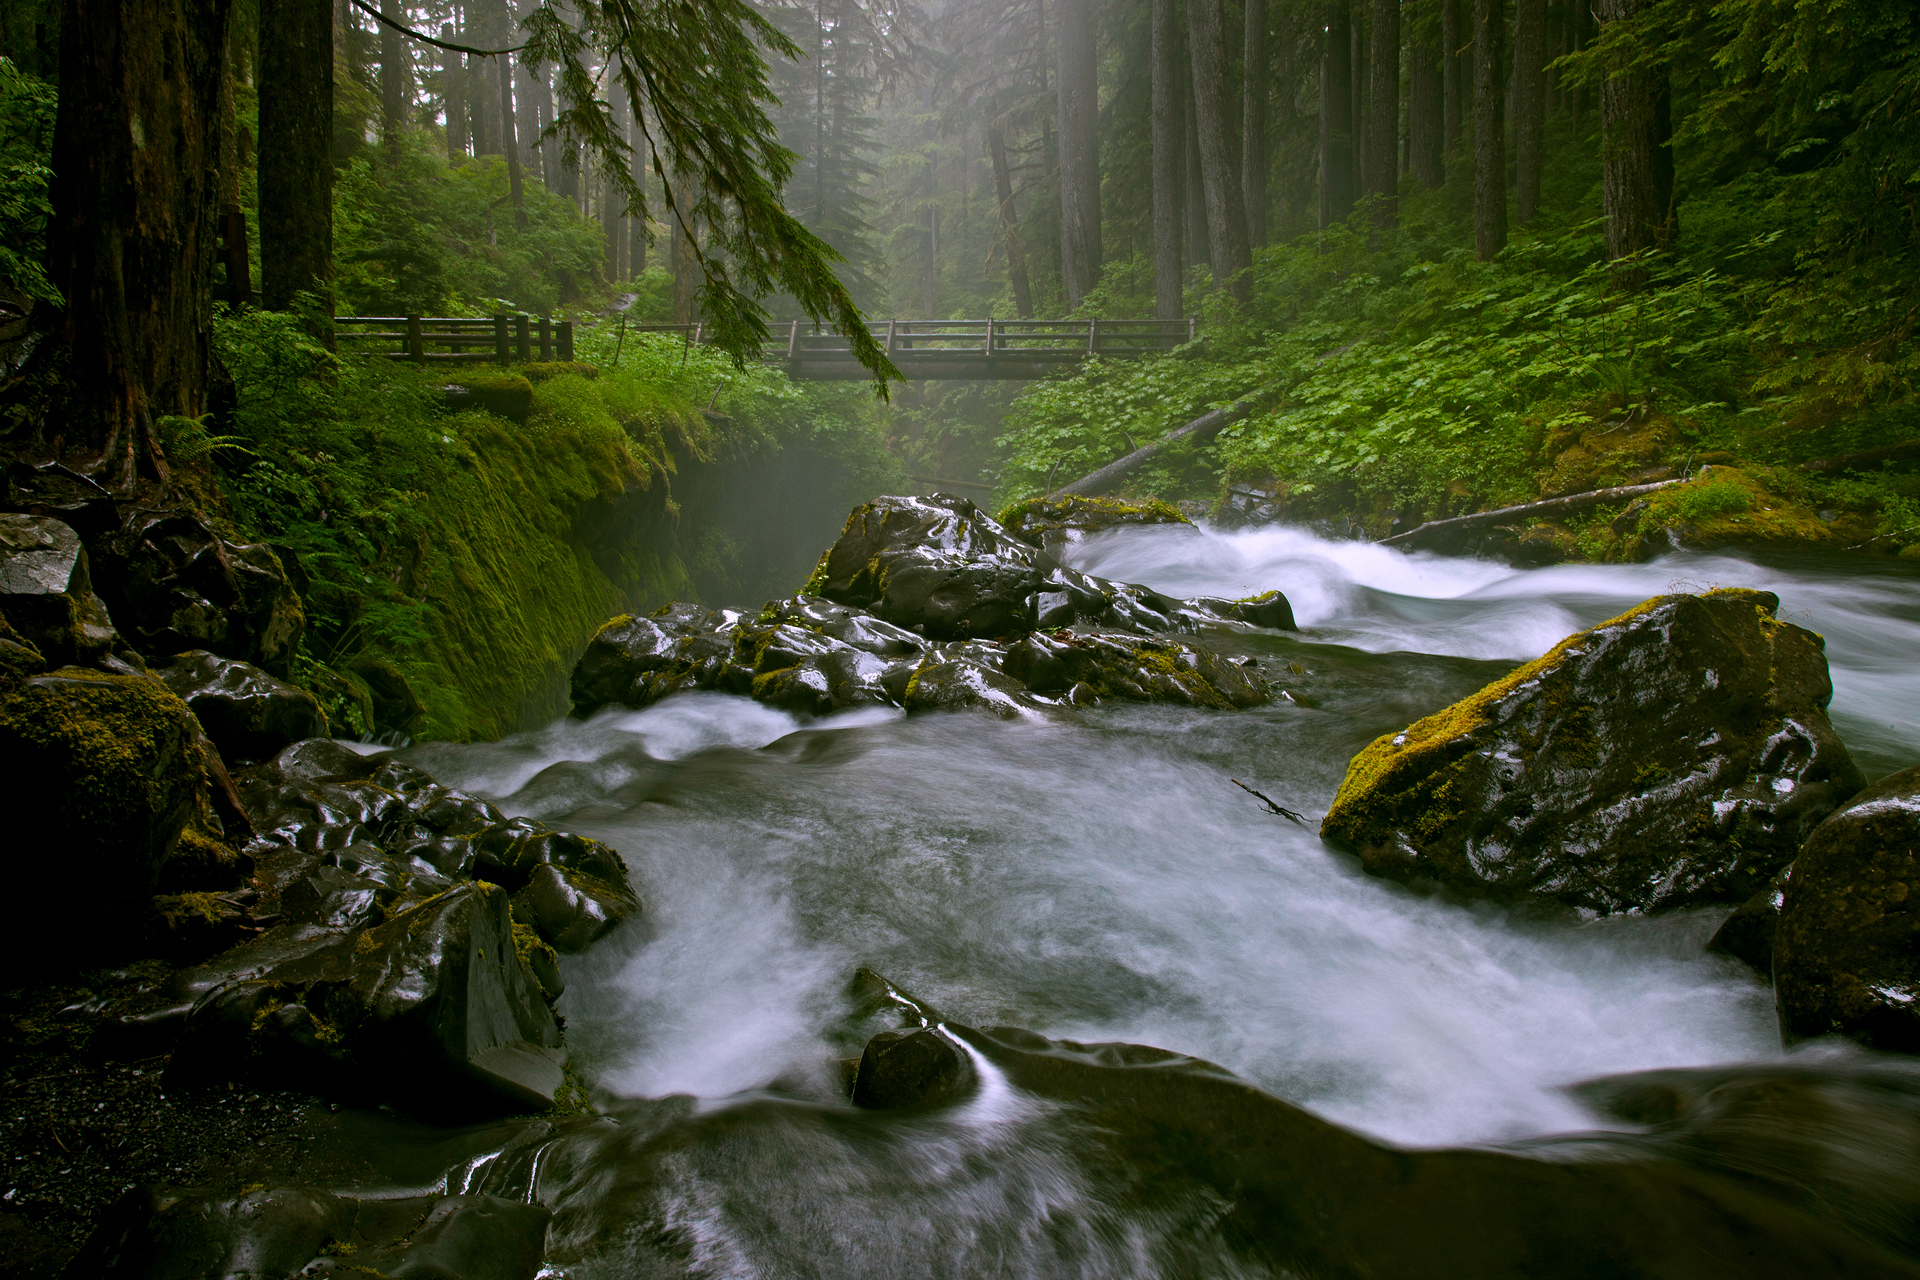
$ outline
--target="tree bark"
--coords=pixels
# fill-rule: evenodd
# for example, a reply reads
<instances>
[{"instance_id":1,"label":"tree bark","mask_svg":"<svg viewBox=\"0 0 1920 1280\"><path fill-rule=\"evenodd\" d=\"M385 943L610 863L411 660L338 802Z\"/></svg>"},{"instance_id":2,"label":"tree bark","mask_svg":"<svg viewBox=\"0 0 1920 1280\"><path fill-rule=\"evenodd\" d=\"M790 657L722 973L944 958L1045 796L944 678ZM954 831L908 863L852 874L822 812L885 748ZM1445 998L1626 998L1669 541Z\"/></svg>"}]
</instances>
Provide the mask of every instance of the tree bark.
<instances>
[{"instance_id":1,"label":"tree bark","mask_svg":"<svg viewBox=\"0 0 1920 1280\"><path fill-rule=\"evenodd\" d=\"M1268 64L1268 0L1244 0L1242 159L1242 182L1250 247L1257 248L1267 244L1268 111L1269 103Z\"/></svg>"},{"instance_id":2,"label":"tree bark","mask_svg":"<svg viewBox=\"0 0 1920 1280\"><path fill-rule=\"evenodd\" d=\"M1370 45L1371 53L1371 81L1366 168L1366 193L1377 198L1372 207L1375 226L1382 228L1392 227L1397 221L1399 92L1400 0L1372 0Z\"/></svg>"},{"instance_id":3,"label":"tree bark","mask_svg":"<svg viewBox=\"0 0 1920 1280\"><path fill-rule=\"evenodd\" d=\"M382 158L385 165L396 166L401 159L406 100L411 96L411 78L407 52L400 33L391 25L381 23L379 29ZM391 22L400 23L404 18L396 0L380 0L380 12Z\"/></svg>"},{"instance_id":4,"label":"tree bark","mask_svg":"<svg viewBox=\"0 0 1920 1280\"><path fill-rule=\"evenodd\" d=\"M332 155L334 67L331 7L323 0L259 0L260 50L258 188L263 304L270 310L287 310L299 293L314 293L327 315L332 313Z\"/></svg>"},{"instance_id":5,"label":"tree bark","mask_svg":"<svg viewBox=\"0 0 1920 1280\"><path fill-rule=\"evenodd\" d=\"M1003 131L997 122L988 127L988 143L995 184L998 228L1007 259L1010 284L1013 291L1017 316L1023 320L1033 317L1033 302L1030 282L1023 253L1018 239L1011 178Z\"/></svg>"},{"instance_id":6,"label":"tree bark","mask_svg":"<svg viewBox=\"0 0 1920 1280\"><path fill-rule=\"evenodd\" d=\"M512 55L500 54L494 59L498 64L498 92L501 110L501 143L508 171L510 199L516 227L523 231L529 226L525 209L523 175L519 153L512 88Z\"/></svg>"},{"instance_id":7,"label":"tree bark","mask_svg":"<svg viewBox=\"0 0 1920 1280\"><path fill-rule=\"evenodd\" d=\"M1193 96L1191 59L1183 59L1183 112L1185 119L1185 206L1186 260L1188 264L1210 263L1212 259L1207 220L1198 136L1197 113Z\"/></svg>"},{"instance_id":8,"label":"tree bark","mask_svg":"<svg viewBox=\"0 0 1920 1280\"><path fill-rule=\"evenodd\" d=\"M1320 230L1325 230L1350 215L1354 199L1351 103L1351 41L1349 0L1330 0L1327 6L1325 43L1321 61L1319 118L1320 178Z\"/></svg>"},{"instance_id":9,"label":"tree bark","mask_svg":"<svg viewBox=\"0 0 1920 1280\"><path fill-rule=\"evenodd\" d=\"M1545 110L1546 13L1545 0L1516 0L1513 28L1513 97L1512 114L1516 178L1515 219L1520 226L1532 226L1537 217L1541 188Z\"/></svg>"},{"instance_id":10,"label":"tree bark","mask_svg":"<svg viewBox=\"0 0 1920 1280\"><path fill-rule=\"evenodd\" d=\"M1474 239L1476 255L1481 261L1489 261L1506 245L1507 233L1502 68L1499 46L1503 30L1503 0L1474 0L1473 60L1475 157L1474 174Z\"/></svg>"},{"instance_id":11,"label":"tree bark","mask_svg":"<svg viewBox=\"0 0 1920 1280\"><path fill-rule=\"evenodd\" d=\"M469 138L464 89L465 71L461 55L447 50L440 50L443 105L446 121L446 150L449 163L455 163L466 157ZM452 23L443 23L440 29L440 39L450 42L456 40Z\"/></svg>"},{"instance_id":12,"label":"tree bark","mask_svg":"<svg viewBox=\"0 0 1920 1280\"><path fill-rule=\"evenodd\" d=\"M230 18L222 54L218 110L218 148L217 203L220 236L219 253L225 272L225 295L228 305L236 308L251 303L252 294L246 217L241 202L242 151L234 95L235 70L233 52L232 23Z\"/></svg>"},{"instance_id":13,"label":"tree bark","mask_svg":"<svg viewBox=\"0 0 1920 1280\"><path fill-rule=\"evenodd\" d=\"M1440 0L1442 97L1441 145L1446 164L1451 165L1462 140L1464 104L1467 98L1467 63L1461 51L1470 36L1462 30L1461 9L1463 0Z\"/></svg>"},{"instance_id":14,"label":"tree bark","mask_svg":"<svg viewBox=\"0 0 1920 1280\"><path fill-rule=\"evenodd\" d=\"M1665 203L1662 199L1655 154L1659 149L1656 73L1646 69L1617 68L1608 76L1601 88L1603 205L1606 249L1610 259L1621 259L1659 246L1665 242ZM1603 26L1632 19L1640 9L1640 0L1600 0L1596 10ZM1637 267L1623 270L1619 279L1630 288L1644 281L1644 272Z\"/></svg>"},{"instance_id":15,"label":"tree bark","mask_svg":"<svg viewBox=\"0 0 1920 1280\"><path fill-rule=\"evenodd\" d=\"M1175 0L1151 0L1151 128L1153 218L1152 227L1155 315L1161 319L1178 319L1184 312L1183 287L1183 256L1186 160L1186 97L1182 65L1185 53Z\"/></svg>"},{"instance_id":16,"label":"tree bark","mask_svg":"<svg viewBox=\"0 0 1920 1280\"><path fill-rule=\"evenodd\" d=\"M1364 190L1365 171L1368 142L1368 116L1371 62L1369 57L1368 24L1370 17L1370 0L1349 0L1352 49L1350 91L1351 102L1350 115L1353 144L1353 189L1356 200Z\"/></svg>"},{"instance_id":17,"label":"tree bark","mask_svg":"<svg viewBox=\"0 0 1920 1280\"><path fill-rule=\"evenodd\" d=\"M1195 92L1195 112L1211 254L1210 265L1216 286L1225 286L1233 297L1244 302L1248 290L1243 271L1251 265L1244 194L1240 182L1239 161L1229 129L1225 75L1227 65L1221 0L1188 0L1190 50Z\"/></svg>"},{"instance_id":18,"label":"tree bark","mask_svg":"<svg viewBox=\"0 0 1920 1280\"><path fill-rule=\"evenodd\" d=\"M48 229L48 272L67 302L60 331L69 353L63 408L55 423L55 450L113 487L131 488L143 473L164 483L167 464L152 427L160 415L195 416L207 410L220 106L229 0L66 0L61 15L60 98L53 145L52 217Z\"/></svg>"},{"instance_id":19,"label":"tree bark","mask_svg":"<svg viewBox=\"0 0 1920 1280\"><path fill-rule=\"evenodd\" d=\"M1409 98L1408 125L1411 172L1421 187L1431 189L1443 184L1445 178L1443 120L1444 111L1443 56L1439 23L1430 7L1416 19L1409 73Z\"/></svg>"},{"instance_id":20,"label":"tree bark","mask_svg":"<svg viewBox=\"0 0 1920 1280\"><path fill-rule=\"evenodd\" d=\"M1096 284L1101 263L1100 197L1097 140L1097 96L1096 33L1092 0L1059 0L1056 6L1057 94L1060 139L1061 238L1063 281L1068 309L1075 307Z\"/></svg>"}]
</instances>

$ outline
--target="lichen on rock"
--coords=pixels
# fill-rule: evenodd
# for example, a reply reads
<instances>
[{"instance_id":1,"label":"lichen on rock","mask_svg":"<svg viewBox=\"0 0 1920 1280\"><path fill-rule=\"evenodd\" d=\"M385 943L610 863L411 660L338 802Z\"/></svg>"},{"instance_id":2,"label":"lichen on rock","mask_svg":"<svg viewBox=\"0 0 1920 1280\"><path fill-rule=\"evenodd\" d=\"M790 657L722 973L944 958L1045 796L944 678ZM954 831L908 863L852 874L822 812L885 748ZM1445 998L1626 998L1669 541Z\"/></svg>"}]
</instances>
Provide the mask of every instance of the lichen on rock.
<instances>
[{"instance_id":1,"label":"lichen on rock","mask_svg":"<svg viewBox=\"0 0 1920 1280\"><path fill-rule=\"evenodd\" d=\"M1776 619L1777 597L1757 590L1720 590L1698 595L1663 595L1573 637L1469 698L1372 743L1353 759L1321 831L1331 842L1357 852L1368 872L1406 879L1427 878L1467 893L1508 900L1551 899L1604 913L1743 900L1768 883L1817 823L1860 787L1862 777L1825 716L1832 689L1819 636Z\"/></svg>"}]
</instances>

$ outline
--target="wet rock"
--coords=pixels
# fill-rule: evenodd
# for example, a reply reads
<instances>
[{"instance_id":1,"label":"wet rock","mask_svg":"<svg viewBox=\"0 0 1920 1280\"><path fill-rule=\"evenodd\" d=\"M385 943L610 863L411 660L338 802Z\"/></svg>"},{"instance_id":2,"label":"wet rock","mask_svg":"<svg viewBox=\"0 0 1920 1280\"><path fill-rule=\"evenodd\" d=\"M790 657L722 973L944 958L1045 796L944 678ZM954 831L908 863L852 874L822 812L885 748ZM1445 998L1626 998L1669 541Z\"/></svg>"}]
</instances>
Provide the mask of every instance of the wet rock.
<instances>
[{"instance_id":1,"label":"wet rock","mask_svg":"<svg viewBox=\"0 0 1920 1280\"><path fill-rule=\"evenodd\" d=\"M548 1213L542 1207L486 1195L362 1199L302 1188L279 1187L228 1198L190 1189L152 1187L133 1191L111 1210L66 1274L96 1280L273 1280L291 1276L392 1277L397 1280L533 1280L539 1271Z\"/></svg>"},{"instance_id":2,"label":"wet rock","mask_svg":"<svg viewBox=\"0 0 1920 1280\"><path fill-rule=\"evenodd\" d=\"M902 705L909 711L985 709L1006 719L1030 719L1046 714L1048 704L1030 695L1023 682L998 670L997 655L984 655L962 646L939 646L914 668L902 695Z\"/></svg>"},{"instance_id":3,"label":"wet rock","mask_svg":"<svg viewBox=\"0 0 1920 1280\"><path fill-rule=\"evenodd\" d=\"M90 541L94 581L122 633L142 653L171 653L200 649L253 664L284 679L305 625L304 608L277 555L265 544L235 544L220 538L196 512L143 510L132 513L123 528Z\"/></svg>"},{"instance_id":4,"label":"wet rock","mask_svg":"<svg viewBox=\"0 0 1920 1280\"><path fill-rule=\"evenodd\" d=\"M1773 966L1782 1032L1790 1040L1837 1032L1885 1049L1920 1053L1920 795L1920 765L1890 776L1866 790L1814 830L1795 862L1774 935Z\"/></svg>"},{"instance_id":5,"label":"wet rock","mask_svg":"<svg viewBox=\"0 0 1920 1280\"><path fill-rule=\"evenodd\" d=\"M836 604L821 597L801 594L770 604L760 617L763 622L792 623L843 643L852 648L879 656L894 657L915 653L927 647L927 641L921 636L847 606Z\"/></svg>"},{"instance_id":6,"label":"wet rock","mask_svg":"<svg viewBox=\"0 0 1920 1280\"><path fill-rule=\"evenodd\" d=\"M206 792L204 764L192 715L182 701L150 677L68 668L27 679L0 707L0 770L9 794L23 800L8 813L8 845L15 851L9 887L33 906L22 925L7 932L13 953L64 962L83 952L97 957L130 947L140 936L161 869L189 820L202 811ZM46 904L74 900L76 873L85 880L83 929Z\"/></svg>"},{"instance_id":7,"label":"wet rock","mask_svg":"<svg viewBox=\"0 0 1920 1280\"><path fill-rule=\"evenodd\" d=\"M238 765L269 759L293 742L327 736L327 721L312 693L279 680L251 664L219 657L203 649L176 655L164 665L155 665L152 672L187 703L229 764Z\"/></svg>"},{"instance_id":8,"label":"wet rock","mask_svg":"<svg viewBox=\"0 0 1920 1280\"><path fill-rule=\"evenodd\" d=\"M974 1074L964 1051L940 1030L929 1028L881 1032L868 1042L856 1072L851 1096L855 1105L868 1109L892 1109L941 1106L960 1100L974 1086Z\"/></svg>"},{"instance_id":9,"label":"wet rock","mask_svg":"<svg viewBox=\"0 0 1920 1280\"><path fill-rule=\"evenodd\" d=\"M1297 629L1290 603L1285 595L1276 589L1246 599L1229 602L1220 612L1227 617L1261 627L1291 631Z\"/></svg>"},{"instance_id":10,"label":"wet rock","mask_svg":"<svg viewBox=\"0 0 1920 1280\"><path fill-rule=\"evenodd\" d=\"M1043 575L1033 548L1014 538L969 500L939 494L926 497L886 496L855 509L840 538L828 552L819 592L829 600L866 609L882 620L904 628L922 628L930 639L998 637L1029 629L1033 624L1028 605Z\"/></svg>"},{"instance_id":11,"label":"wet rock","mask_svg":"<svg viewBox=\"0 0 1920 1280\"><path fill-rule=\"evenodd\" d=\"M1372 744L1353 759L1321 834L1356 853L1372 874L1435 880L1464 892L1504 899L1550 898L1604 913L1745 900L1765 885L1822 819L1860 787L1860 774L1824 714L1832 690L1819 636L1776 619L1777 598L1764 592L1731 590L1659 597L1560 644L1550 653L1458 704Z\"/></svg>"},{"instance_id":12,"label":"wet rock","mask_svg":"<svg viewBox=\"0 0 1920 1280\"><path fill-rule=\"evenodd\" d=\"M642 707L681 689L715 687L735 664L732 628L741 615L730 611L711 611L698 606L676 604L665 607L646 619L623 615L610 620L593 636L571 674L571 694L575 714L586 716L607 705ZM741 673L750 682L750 668Z\"/></svg>"},{"instance_id":13,"label":"wet rock","mask_svg":"<svg viewBox=\"0 0 1920 1280\"><path fill-rule=\"evenodd\" d=\"M0 512L0 614L18 635L18 642L32 646L48 666L95 663L107 655L117 638L105 605L93 591L87 555L78 534L59 520Z\"/></svg>"},{"instance_id":14,"label":"wet rock","mask_svg":"<svg viewBox=\"0 0 1920 1280\"><path fill-rule=\"evenodd\" d=\"M1082 684L1094 698L1113 697L1223 709L1252 707L1268 702L1271 695L1265 683L1248 670L1197 646L1166 638L1146 638L1114 633L1077 633L1068 631L1049 635L1033 633L1007 648L1004 672L1036 694L1063 695Z\"/></svg>"},{"instance_id":15,"label":"wet rock","mask_svg":"<svg viewBox=\"0 0 1920 1280\"><path fill-rule=\"evenodd\" d=\"M1179 509L1156 499L1133 501L1113 498L1058 494L1019 502L1001 513L1001 522L1009 533L1033 546L1054 549L1077 537L1125 526L1156 525L1191 526L1191 522Z\"/></svg>"},{"instance_id":16,"label":"wet rock","mask_svg":"<svg viewBox=\"0 0 1920 1280\"><path fill-rule=\"evenodd\" d=\"M1706 949L1711 952L1728 955L1747 964L1771 981L1773 940L1788 881L1792 875L1793 865L1789 863L1762 889L1736 908L1710 939Z\"/></svg>"}]
</instances>

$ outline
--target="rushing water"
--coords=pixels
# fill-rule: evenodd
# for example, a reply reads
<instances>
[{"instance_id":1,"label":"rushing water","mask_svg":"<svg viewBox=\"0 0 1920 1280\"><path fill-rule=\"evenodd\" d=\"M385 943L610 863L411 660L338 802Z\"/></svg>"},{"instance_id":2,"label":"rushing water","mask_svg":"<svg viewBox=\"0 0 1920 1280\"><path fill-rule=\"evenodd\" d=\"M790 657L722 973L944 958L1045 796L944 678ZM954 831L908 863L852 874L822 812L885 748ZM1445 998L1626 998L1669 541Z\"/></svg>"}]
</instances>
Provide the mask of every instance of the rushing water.
<instances>
[{"instance_id":1,"label":"rushing water","mask_svg":"<svg viewBox=\"0 0 1920 1280\"><path fill-rule=\"evenodd\" d=\"M911 717L869 710L813 723L724 694L683 695L641 712L614 711L480 747L418 747L410 755L448 783L491 795L505 808L605 839L624 853L648 901L647 921L570 964L563 1008L576 1054L604 1090L634 1100L683 1095L696 1102L632 1104L646 1120L595 1184L594 1247L613 1274L1232 1274L1232 1258L1171 1263L1169 1239L1204 1239L1204 1230L1119 1215L1047 1106L1000 1084L954 1114L896 1121L854 1114L839 1099L836 1062L860 1047L843 1023L848 976L865 964L965 1024L1017 1024L1057 1038L1148 1043L1210 1060L1330 1120L1406 1146L1501 1142L1595 1126L1564 1087L1599 1074L1779 1057L1770 990L1739 965L1701 950L1722 911L1599 920L1462 903L1368 877L1314 834L1351 754L1373 737L1460 697L1572 632L1665 590L1739 584L1777 591L1785 617L1825 634L1836 687L1832 718L1870 778L1920 760L1920 566L1683 556L1635 566L1514 570L1486 562L1399 553L1278 528L1233 534L1172 529L1125 530L1077 545L1076 567L1183 596L1287 591L1302 630L1237 640L1290 695L1265 709L1228 714L1126 704L1039 726L962 713ZM1269 814L1233 778L1306 815L1304 827Z\"/></svg>"}]
</instances>

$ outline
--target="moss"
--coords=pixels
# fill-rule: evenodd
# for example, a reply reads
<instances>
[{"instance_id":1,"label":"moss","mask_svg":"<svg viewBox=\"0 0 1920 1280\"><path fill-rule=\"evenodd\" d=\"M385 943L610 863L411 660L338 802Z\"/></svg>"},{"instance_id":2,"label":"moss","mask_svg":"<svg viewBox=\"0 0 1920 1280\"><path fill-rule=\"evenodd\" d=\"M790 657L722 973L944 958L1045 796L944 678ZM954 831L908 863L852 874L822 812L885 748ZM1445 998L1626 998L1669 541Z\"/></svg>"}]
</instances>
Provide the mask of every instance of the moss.
<instances>
[{"instance_id":1,"label":"moss","mask_svg":"<svg viewBox=\"0 0 1920 1280\"><path fill-rule=\"evenodd\" d=\"M534 385L558 377L572 375L592 380L600 375L598 367L582 361L550 361L528 363L518 367L518 373Z\"/></svg>"},{"instance_id":2,"label":"moss","mask_svg":"<svg viewBox=\"0 0 1920 1280\"><path fill-rule=\"evenodd\" d=\"M831 547L821 554L813 570L801 587L799 594L817 597L823 593L828 577L828 566L831 554Z\"/></svg>"}]
</instances>

